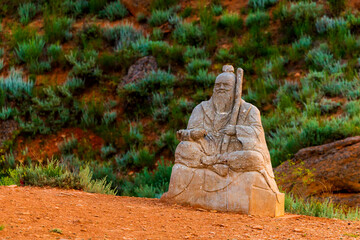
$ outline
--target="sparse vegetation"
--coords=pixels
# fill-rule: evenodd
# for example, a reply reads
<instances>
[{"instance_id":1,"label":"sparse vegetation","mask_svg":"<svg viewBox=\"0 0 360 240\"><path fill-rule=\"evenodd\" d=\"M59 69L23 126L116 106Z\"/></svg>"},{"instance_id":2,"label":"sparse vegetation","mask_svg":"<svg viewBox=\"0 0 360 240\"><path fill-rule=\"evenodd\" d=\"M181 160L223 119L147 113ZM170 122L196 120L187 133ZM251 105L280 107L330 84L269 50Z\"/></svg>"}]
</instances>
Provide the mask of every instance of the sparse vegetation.
<instances>
[{"instance_id":1,"label":"sparse vegetation","mask_svg":"<svg viewBox=\"0 0 360 240\"><path fill-rule=\"evenodd\" d=\"M121 1L92 0L36 1L7 1L0 6L0 48L0 121L17 123L19 127L2 146L0 152L0 185L18 184L19 177L25 184L44 185L82 189L123 195L158 197L167 189L177 142L175 131L184 128L194 106L210 98L214 81L224 63L244 68L246 76L243 88L243 98L260 109L267 142L274 167L291 158L300 149L360 134L360 100L359 53L360 14L349 9L346 1L301 1L249 0L243 9L234 9L221 1L213 0L208 4L185 6L176 0L153 0L147 12L137 14L135 24L134 19ZM290 211L315 215L344 216L346 212L338 212L330 202L321 205L292 198ZM157 63L157 70L140 77L131 77L123 84L132 64L141 58L153 56ZM37 138L56 137L60 139L55 146L48 146L52 141L44 141L44 146L34 145L35 150L25 148L18 140L31 144ZM84 132L64 139L62 132L68 129L79 129ZM56 159L59 163L39 163L50 158ZM35 151L40 153L35 157L30 153ZM111 21L120 20L120 24Z\"/></svg>"}]
</instances>

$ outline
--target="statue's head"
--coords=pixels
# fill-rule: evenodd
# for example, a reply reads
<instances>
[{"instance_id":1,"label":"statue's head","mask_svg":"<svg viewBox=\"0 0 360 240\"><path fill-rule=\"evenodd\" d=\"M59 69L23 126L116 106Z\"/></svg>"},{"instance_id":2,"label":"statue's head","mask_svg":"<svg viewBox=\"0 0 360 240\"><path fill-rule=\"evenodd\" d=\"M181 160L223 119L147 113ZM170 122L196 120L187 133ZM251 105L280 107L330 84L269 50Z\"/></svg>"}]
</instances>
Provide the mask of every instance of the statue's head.
<instances>
[{"instance_id":1,"label":"statue's head","mask_svg":"<svg viewBox=\"0 0 360 240\"><path fill-rule=\"evenodd\" d=\"M230 111L231 108L233 103L235 91L236 80L233 66L229 65L226 65L222 67L224 72L218 75L216 79L215 84L213 91L213 99L215 106L218 111L225 112Z\"/></svg>"}]
</instances>

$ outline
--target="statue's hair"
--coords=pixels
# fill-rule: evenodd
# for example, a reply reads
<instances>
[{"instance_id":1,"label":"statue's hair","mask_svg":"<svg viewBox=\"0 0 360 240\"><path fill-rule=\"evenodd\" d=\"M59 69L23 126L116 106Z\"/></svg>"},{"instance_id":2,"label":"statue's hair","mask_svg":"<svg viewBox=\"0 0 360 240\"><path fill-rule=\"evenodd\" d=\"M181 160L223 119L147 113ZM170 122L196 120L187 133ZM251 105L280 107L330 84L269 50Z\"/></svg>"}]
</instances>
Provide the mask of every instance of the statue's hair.
<instances>
[{"instance_id":1,"label":"statue's hair","mask_svg":"<svg viewBox=\"0 0 360 240\"><path fill-rule=\"evenodd\" d=\"M216 80L221 77L227 77L231 76L234 80L234 83L236 81L235 78L236 80L235 74L231 72L224 72L220 74L216 77Z\"/></svg>"}]
</instances>

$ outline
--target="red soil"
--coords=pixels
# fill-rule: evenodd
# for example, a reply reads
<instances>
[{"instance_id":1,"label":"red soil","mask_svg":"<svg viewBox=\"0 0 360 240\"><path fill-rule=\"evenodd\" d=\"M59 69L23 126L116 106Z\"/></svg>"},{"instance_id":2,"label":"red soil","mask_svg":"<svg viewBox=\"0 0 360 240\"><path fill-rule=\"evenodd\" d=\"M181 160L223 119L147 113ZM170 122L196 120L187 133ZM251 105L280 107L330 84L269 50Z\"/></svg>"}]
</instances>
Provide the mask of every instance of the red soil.
<instances>
[{"instance_id":1,"label":"red soil","mask_svg":"<svg viewBox=\"0 0 360 240\"><path fill-rule=\"evenodd\" d=\"M17 140L18 144L17 148L18 156L18 160L22 161L28 157L34 160L38 160L42 161L51 158L55 154L59 152L59 144L65 140L63 139L68 139L72 137L72 134L80 142L85 141L91 145L92 149L96 150L100 150L100 149L104 143L102 138L101 138L90 131L84 131L79 128L68 128L62 130L55 134L49 135L39 135L34 138L36 139L26 139L21 137ZM26 149L28 149L28 153L24 155Z\"/></svg>"},{"instance_id":2,"label":"red soil","mask_svg":"<svg viewBox=\"0 0 360 240\"><path fill-rule=\"evenodd\" d=\"M230 213L220 213L213 211L208 211L164 203L156 199L111 196L98 194L93 194L72 190L24 187L0 187L0 226L5 227L0 232L0 239L129 239L353 239L360 235L360 223L356 222L327 219L287 214L283 217L277 218L262 218ZM54 233L55 229L59 229L63 233Z\"/></svg>"}]
</instances>

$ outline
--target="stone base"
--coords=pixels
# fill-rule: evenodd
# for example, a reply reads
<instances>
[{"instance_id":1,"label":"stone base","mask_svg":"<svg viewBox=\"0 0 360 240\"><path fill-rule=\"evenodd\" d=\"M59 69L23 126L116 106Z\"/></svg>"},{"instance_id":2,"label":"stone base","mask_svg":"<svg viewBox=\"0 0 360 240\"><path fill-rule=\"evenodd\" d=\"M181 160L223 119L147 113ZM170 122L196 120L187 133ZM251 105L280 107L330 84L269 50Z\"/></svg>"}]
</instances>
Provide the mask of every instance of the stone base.
<instances>
[{"instance_id":1,"label":"stone base","mask_svg":"<svg viewBox=\"0 0 360 240\"><path fill-rule=\"evenodd\" d=\"M267 184L263 175L259 172L254 171L250 172L234 172L230 170L227 176L223 177L208 169L200 169L190 168L181 164L175 164L173 168L169 187L169 191L162 196L162 200L190 206L227 212L236 212L253 215L275 217L284 215L284 193L274 193Z\"/></svg>"}]
</instances>

